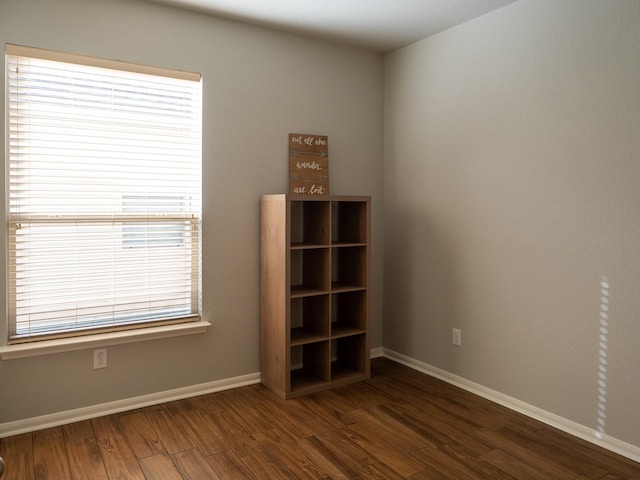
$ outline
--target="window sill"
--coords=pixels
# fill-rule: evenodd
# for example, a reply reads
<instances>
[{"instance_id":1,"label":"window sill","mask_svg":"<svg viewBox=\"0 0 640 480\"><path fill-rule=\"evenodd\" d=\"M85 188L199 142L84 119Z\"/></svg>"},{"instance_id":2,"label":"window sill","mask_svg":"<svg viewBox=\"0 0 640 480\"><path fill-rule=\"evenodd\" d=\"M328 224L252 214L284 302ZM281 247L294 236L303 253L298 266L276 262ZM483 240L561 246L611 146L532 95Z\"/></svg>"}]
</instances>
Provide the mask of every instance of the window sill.
<instances>
[{"instance_id":1,"label":"window sill","mask_svg":"<svg viewBox=\"0 0 640 480\"><path fill-rule=\"evenodd\" d=\"M4 346L0 346L0 359L7 360L58 353L122 344L202 333L206 332L207 327L212 325L206 321L200 321L186 323L115 332L83 336Z\"/></svg>"}]
</instances>

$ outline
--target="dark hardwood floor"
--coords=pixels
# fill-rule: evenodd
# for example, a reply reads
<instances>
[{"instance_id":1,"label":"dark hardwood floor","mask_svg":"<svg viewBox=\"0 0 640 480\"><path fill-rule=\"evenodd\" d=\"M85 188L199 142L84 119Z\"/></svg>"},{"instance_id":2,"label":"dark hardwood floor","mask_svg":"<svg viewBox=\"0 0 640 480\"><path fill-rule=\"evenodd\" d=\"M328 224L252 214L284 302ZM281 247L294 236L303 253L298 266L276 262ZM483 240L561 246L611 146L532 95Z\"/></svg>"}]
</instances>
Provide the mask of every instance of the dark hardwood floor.
<instances>
[{"instance_id":1,"label":"dark hardwood floor","mask_svg":"<svg viewBox=\"0 0 640 480\"><path fill-rule=\"evenodd\" d=\"M1 439L0 452L8 465L3 480L54 479L110 480L121 479L388 479L483 479L605 480L640 479L640 464L602 449L452 386L384 359L375 359L372 363L372 379L349 386L284 402L259 384Z\"/></svg>"}]
</instances>

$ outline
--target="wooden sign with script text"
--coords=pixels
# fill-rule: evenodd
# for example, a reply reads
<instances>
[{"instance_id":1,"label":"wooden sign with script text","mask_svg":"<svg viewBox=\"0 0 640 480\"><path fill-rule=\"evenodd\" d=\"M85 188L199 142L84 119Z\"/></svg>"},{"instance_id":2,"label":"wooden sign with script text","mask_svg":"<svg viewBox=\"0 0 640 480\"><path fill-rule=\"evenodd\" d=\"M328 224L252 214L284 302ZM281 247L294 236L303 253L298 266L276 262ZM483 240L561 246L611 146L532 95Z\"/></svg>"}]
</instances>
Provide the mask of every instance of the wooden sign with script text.
<instances>
[{"instance_id":1,"label":"wooden sign with script text","mask_svg":"<svg viewBox=\"0 0 640 480\"><path fill-rule=\"evenodd\" d=\"M290 193L295 194L320 195L329 195L328 147L328 136L297 134L289 134L289 161Z\"/></svg>"}]
</instances>

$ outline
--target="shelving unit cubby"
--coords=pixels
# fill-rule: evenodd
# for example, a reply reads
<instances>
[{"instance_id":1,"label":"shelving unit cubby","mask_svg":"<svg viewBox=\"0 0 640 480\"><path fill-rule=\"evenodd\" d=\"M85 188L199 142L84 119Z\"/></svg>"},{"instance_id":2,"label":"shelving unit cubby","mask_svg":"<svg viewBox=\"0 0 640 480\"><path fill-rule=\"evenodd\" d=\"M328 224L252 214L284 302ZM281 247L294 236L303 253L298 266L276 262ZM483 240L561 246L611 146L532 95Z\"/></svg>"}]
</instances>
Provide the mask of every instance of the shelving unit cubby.
<instances>
[{"instance_id":1,"label":"shelving unit cubby","mask_svg":"<svg viewBox=\"0 0 640 480\"><path fill-rule=\"evenodd\" d=\"M261 369L262 383L283 398L291 398L369 378L370 374L368 324L369 298L370 214L370 196L311 196L287 194L264 195L261 200Z\"/></svg>"}]
</instances>

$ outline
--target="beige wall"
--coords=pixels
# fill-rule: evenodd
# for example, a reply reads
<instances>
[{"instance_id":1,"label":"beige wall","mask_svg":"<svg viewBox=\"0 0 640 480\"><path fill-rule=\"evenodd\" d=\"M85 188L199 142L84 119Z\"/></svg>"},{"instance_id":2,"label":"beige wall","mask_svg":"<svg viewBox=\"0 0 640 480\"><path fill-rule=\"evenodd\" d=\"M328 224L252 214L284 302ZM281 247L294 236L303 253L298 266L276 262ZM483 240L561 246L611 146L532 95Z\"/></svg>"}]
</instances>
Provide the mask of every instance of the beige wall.
<instances>
[{"instance_id":1,"label":"beige wall","mask_svg":"<svg viewBox=\"0 0 640 480\"><path fill-rule=\"evenodd\" d=\"M384 346L388 348L596 430L599 412L604 414L604 433L640 447L640 4L637 0L523 0L385 56L385 251ZM601 321L601 277L609 279L608 325ZM462 328L462 347L451 346L451 327Z\"/></svg>"},{"instance_id":2,"label":"beige wall","mask_svg":"<svg viewBox=\"0 0 640 480\"><path fill-rule=\"evenodd\" d=\"M214 324L206 334L108 347L109 368L93 371L92 350L0 362L0 424L7 422L259 372L259 195L288 191L288 132L324 134L329 136L331 193L373 195L373 270L372 347L382 346L382 252L383 56L270 31L140 1L112 0L1 0L0 5L0 44L13 43L194 71L204 74L204 204L203 289L204 319ZM4 323L0 335L5 338ZM3 115L0 130L4 131Z\"/></svg>"}]
</instances>

